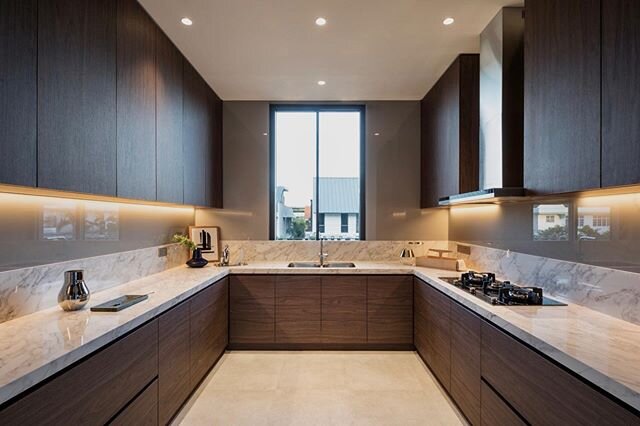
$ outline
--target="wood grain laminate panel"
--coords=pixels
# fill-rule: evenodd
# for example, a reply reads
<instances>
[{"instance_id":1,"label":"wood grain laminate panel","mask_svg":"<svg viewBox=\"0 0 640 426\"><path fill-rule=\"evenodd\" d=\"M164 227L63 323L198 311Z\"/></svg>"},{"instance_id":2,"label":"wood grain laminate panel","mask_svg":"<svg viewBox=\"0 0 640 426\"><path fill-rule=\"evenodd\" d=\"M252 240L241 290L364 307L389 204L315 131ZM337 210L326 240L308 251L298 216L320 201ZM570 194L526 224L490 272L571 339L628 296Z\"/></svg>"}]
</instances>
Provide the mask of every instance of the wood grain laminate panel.
<instances>
[{"instance_id":1,"label":"wood grain laminate panel","mask_svg":"<svg viewBox=\"0 0 640 426\"><path fill-rule=\"evenodd\" d=\"M227 319L228 287L228 279L225 278L200 292L191 298L190 313L190 358L191 380L190 384L192 389L201 381L217 360L221 352L222 339L228 328ZM223 346L226 347L226 339Z\"/></svg>"},{"instance_id":2,"label":"wood grain laminate panel","mask_svg":"<svg viewBox=\"0 0 640 426\"><path fill-rule=\"evenodd\" d=\"M158 411L159 407L158 394L158 380L156 379L137 397L109 424L113 426L128 426L132 425L141 426L150 426L159 424Z\"/></svg>"},{"instance_id":3,"label":"wood grain laminate panel","mask_svg":"<svg viewBox=\"0 0 640 426\"><path fill-rule=\"evenodd\" d=\"M211 139L210 130L209 102L207 96L208 87L206 83L189 62L184 58L183 63L183 148L184 170L183 193L185 203L200 206L206 206L208 201L206 181L207 173L206 168L211 166L209 161L210 157L208 145Z\"/></svg>"},{"instance_id":4,"label":"wood grain laminate panel","mask_svg":"<svg viewBox=\"0 0 640 426\"><path fill-rule=\"evenodd\" d=\"M157 29L153 21L136 0L118 0L117 54L117 189L118 196L123 197L150 200L156 200L156 80L155 41Z\"/></svg>"},{"instance_id":5,"label":"wood grain laminate panel","mask_svg":"<svg viewBox=\"0 0 640 426\"><path fill-rule=\"evenodd\" d=\"M116 196L116 2L108 0L72 0L64 1L42 0L38 5L38 187L105 195Z\"/></svg>"},{"instance_id":6,"label":"wood grain laminate panel","mask_svg":"<svg viewBox=\"0 0 640 426\"><path fill-rule=\"evenodd\" d=\"M552 424L575 425L596 424L619 425L639 424L640 419L613 401L582 382L578 379L511 337L487 323L482 322L482 352L481 367L482 377L531 424Z\"/></svg>"},{"instance_id":7,"label":"wood grain laminate panel","mask_svg":"<svg viewBox=\"0 0 640 426\"><path fill-rule=\"evenodd\" d=\"M158 417L161 424L167 424L184 402L191 392L190 376L191 372L190 347L190 302L184 302L159 317L159 361L158 398L159 404Z\"/></svg>"},{"instance_id":8,"label":"wood grain laminate panel","mask_svg":"<svg viewBox=\"0 0 640 426\"><path fill-rule=\"evenodd\" d=\"M367 331L366 315L367 281L366 277L356 276L332 277L322 276L322 339L324 343L366 343Z\"/></svg>"},{"instance_id":9,"label":"wood grain laminate panel","mask_svg":"<svg viewBox=\"0 0 640 426\"><path fill-rule=\"evenodd\" d=\"M230 343L275 343L275 276L243 275L238 275L230 277L230 324L229 335Z\"/></svg>"},{"instance_id":10,"label":"wood grain laminate panel","mask_svg":"<svg viewBox=\"0 0 640 426\"><path fill-rule=\"evenodd\" d=\"M276 308L275 321L275 342L280 343L316 343L322 340L321 329L321 278L317 276L284 275L277 277L275 291L276 299L275 304Z\"/></svg>"},{"instance_id":11,"label":"wood grain laminate panel","mask_svg":"<svg viewBox=\"0 0 640 426\"><path fill-rule=\"evenodd\" d=\"M481 417L480 397L481 389L481 319L467 309L452 301L451 311L451 395L467 418L473 425L479 425Z\"/></svg>"},{"instance_id":12,"label":"wood grain laminate panel","mask_svg":"<svg viewBox=\"0 0 640 426\"><path fill-rule=\"evenodd\" d=\"M0 4L0 176L0 183L30 186L36 186L37 168L37 0L3 0Z\"/></svg>"},{"instance_id":13,"label":"wood grain laminate panel","mask_svg":"<svg viewBox=\"0 0 640 426\"><path fill-rule=\"evenodd\" d=\"M166 202L183 203L183 170L184 164L183 155L182 132L183 108L183 58L181 53L160 29L156 27L156 139L157 159L156 170L157 192L157 200Z\"/></svg>"},{"instance_id":14,"label":"wood grain laminate panel","mask_svg":"<svg viewBox=\"0 0 640 426\"><path fill-rule=\"evenodd\" d=\"M640 183L640 119L640 46L640 2L633 0L602 0L602 179L602 187Z\"/></svg>"},{"instance_id":15,"label":"wood grain laminate panel","mask_svg":"<svg viewBox=\"0 0 640 426\"><path fill-rule=\"evenodd\" d=\"M49 381L40 386L0 412L0 423L8 425L63 424L104 424L122 409L158 375L158 320L153 320L102 350L88 357Z\"/></svg>"},{"instance_id":16,"label":"wood grain laminate panel","mask_svg":"<svg viewBox=\"0 0 640 426\"><path fill-rule=\"evenodd\" d=\"M414 344L418 353L425 362L427 361L428 337L428 304L426 300L426 292L425 285L419 280L414 278Z\"/></svg>"},{"instance_id":17,"label":"wood grain laminate panel","mask_svg":"<svg viewBox=\"0 0 640 426\"><path fill-rule=\"evenodd\" d=\"M367 280L367 342L372 343L413 343L413 278L409 276L384 276L378 277L370 276Z\"/></svg>"},{"instance_id":18,"label":"wood grain laminate panel","mask_svg":"<svg viewBox=\"0 0 640 426\"><path fill-rule=\"evenodd\" d=\"M222 150L223 146L222 139L222 100L218 97L216 93L207 86L210 118L209 124L210 138L208 145L208 157L207 155L208 166L205 170L206 174L206 183L207 205L214 208L223 208L223 185L223 165Z\"/></svg>"},{"instance_id":19,"label":"wood grain laminate panel","mask_svg":"<svg viewBox=\"0 0 640 426\"><path fill-rule=\"evenodd\" d=\"M424 297L427 306L426 311L426 331L427 335L426 340L426 362L447 391L450 391L451 377L450 361L451 357L450 320L450 307L451 303L449 298L425 283L422 283L421 293Z\"/></svg>"},{"instance_id":20,"label":"wood grain laminate panel","mask_svg":"<svg viewBox=\"0 0 640 426\"><path fill-rule=\"evenodd\" d=\"M600 0L537 0L525 2L525 49L524 186L534 194L569 192L600 187L600 102L601 66L600 13Z\"/></svg>"},{"instance_id":21,"label":"wood grain laminate panel","mask_svg":"<svg viewBox=\"0 0 640 426\"><path fill-rule=\"evenodd\" d=\"M460 193L471 192L479 189L479 63L479 54L464 54L459 56L460 66L460 78L459 131L459 165L458 176L459 186L456 190Z\"/></svg>"},{"instance_id":22,"label":"wood grain laminate panel","mask_svg":"<svg viewBox=\"0 0 640 426\"><path fill-rule=\"evenodd\" d=\"M527 424L484 382L481 382L481 399L482 403L481 414L481 424L485 426L523 426Z\"/></svg>"}]
</instances>

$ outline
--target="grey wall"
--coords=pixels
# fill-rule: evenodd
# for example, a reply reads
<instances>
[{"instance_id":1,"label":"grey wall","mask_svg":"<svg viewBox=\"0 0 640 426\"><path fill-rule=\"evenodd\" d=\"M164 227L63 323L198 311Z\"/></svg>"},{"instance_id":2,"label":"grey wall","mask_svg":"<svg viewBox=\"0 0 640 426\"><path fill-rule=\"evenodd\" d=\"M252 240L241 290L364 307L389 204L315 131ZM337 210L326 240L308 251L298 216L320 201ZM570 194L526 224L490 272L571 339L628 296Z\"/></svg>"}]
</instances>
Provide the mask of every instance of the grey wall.
<instances>
[{"instance_id":1,"label":"grey wall","mask_svg":"<svg viewBox=\"0 0 640 426\"><path fill-rule=\"evenodd\" d=\"M418 101L376 101L364 102L366 110L366 239L371 240L446 240L448 236L448 219L446 210L421 211L419 207L420 183L420 106ZM228 101L223 105L224 210L200 209L196 211L196 224L201 225L217 225L221 227L222 238L237 240L265 240L269 238L269 138L263 134L269 132L269 102Z\"/></svg>"}]
</instances>

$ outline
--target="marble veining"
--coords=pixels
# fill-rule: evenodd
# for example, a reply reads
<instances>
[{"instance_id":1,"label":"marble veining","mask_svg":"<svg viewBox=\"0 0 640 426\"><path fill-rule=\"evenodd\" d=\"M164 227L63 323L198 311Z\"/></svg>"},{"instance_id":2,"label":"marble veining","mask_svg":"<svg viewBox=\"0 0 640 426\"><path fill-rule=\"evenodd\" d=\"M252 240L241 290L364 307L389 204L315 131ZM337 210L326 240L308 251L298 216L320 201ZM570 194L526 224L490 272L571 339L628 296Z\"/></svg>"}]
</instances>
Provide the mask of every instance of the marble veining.
<instances>
[{"instance_id":1,"label":"marble veining","mask_svg":"<svg viewBox=\"0 0 640 426\"><path fill-rule=\"evenodd\" d=\"M636 409L640 409L640 335L640 326L575 304L564 307L514 307L494 306L480 302L472 296L437 278L450 275L452 271L446 271L381 262L356 262L357 269L307 269L293 270L286 267L286 262L264 262L242 267L220 268L209 266L202 269L191 269L181 266L96 293L89 306L94 305L126 293L150 293L148 300L117 313L93 313L88 310L66 313L55 307L0 324L0 404L177 304L214 282L230 274L247 273L316 273L325 274L348 273L413 274L488 320Z\"/></svg>"},{"instance_id":2,"label":"marble veining","mask_svg":"<svg viewBox=\"0 0 640 426\"><path fill-rule=\"evenodd\" d=\"M57 296L64 282L64 271L74 269L85 269L85 280L92 293L98 292L116 286L156 273L172 268L184 263L188 257L185 249L175 244L159 246L81 259L0 272L0 323L52 307L57 305ZM167 247L167 257L157 257L159 247Z\"/></svg>"},{"instance_id":3,"label":"marble veining","mask_svg":"<svg viewBox=\"0 0 640 426\"><path fill-rule=\"evenodd\" d=\"M414 244L409 245L409 241L324 241L324 250L328 255L327 261L397 261L403 248L412 247L417 257L425 254L429 248L443 249L448 247L448 241L410 241ZM243 260L248 263L255 262L284 261L312 261L318 259L320 243L316 241L286 241L222 240L221 247L228 243L231 254L231 263L235 263Z\"/></svg>"},{"instance_id":4,"label":"marble veining","mask_svg":"<svg viewBox=\"0 0 640 426\"><path fill-rule=\"evenodd\" d=\"M458 255L467 262L467 266L473 269L495 271L500 278L510 280L522 285L530 285L542 287L547 294L567 302L578 304L614 317L640 325L640 274L612 269L507 251L483 246L471 245L471 255Z\"/></svg>"}]
</instances>

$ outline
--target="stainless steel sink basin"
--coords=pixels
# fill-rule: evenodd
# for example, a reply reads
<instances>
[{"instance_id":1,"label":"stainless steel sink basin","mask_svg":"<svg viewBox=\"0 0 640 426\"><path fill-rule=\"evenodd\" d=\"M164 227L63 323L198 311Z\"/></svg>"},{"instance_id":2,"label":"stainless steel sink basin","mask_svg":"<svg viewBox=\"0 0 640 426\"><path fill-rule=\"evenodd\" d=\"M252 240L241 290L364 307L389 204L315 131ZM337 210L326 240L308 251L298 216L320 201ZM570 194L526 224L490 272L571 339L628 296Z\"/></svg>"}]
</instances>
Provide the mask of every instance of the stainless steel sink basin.
<instances>
[{"instance_id":1,"label":"stainless steel sink basin","mask_svg":"<svg viewBox=\"0 0 640 426\"><path fill-rule=\"evenodd\" d=\"M320 267L327 268L355 268L355 264L351 262L328 262L321 266L319 263L313 262L292 262L288 264L288 268L322 268Z\"/></svg>"}]
</instances>

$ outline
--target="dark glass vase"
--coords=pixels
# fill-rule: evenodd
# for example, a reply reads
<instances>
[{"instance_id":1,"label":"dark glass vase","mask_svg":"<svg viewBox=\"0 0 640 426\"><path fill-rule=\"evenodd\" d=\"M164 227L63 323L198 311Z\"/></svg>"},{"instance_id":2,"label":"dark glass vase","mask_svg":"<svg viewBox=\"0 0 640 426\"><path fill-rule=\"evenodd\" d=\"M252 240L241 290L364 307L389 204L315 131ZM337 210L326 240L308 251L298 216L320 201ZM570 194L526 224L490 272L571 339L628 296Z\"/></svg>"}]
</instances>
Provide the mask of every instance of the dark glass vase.
<instances>
[{"instance_id":1,"label":"dark glass vase","mask_svg":"<svg viewBox=\"0 0 640 426\"><path fill-rule=\"evenodd\" d=\"M200 248L197 248L193 250L193 254L191 259L186 262L186 263L189 267L196 268L201 268L208 264L208 260L202 257L202 253Z\"/></svg>"}]
</instances>

